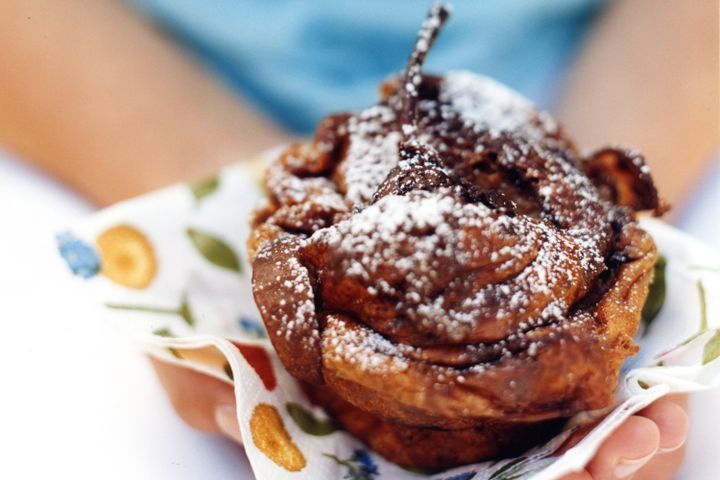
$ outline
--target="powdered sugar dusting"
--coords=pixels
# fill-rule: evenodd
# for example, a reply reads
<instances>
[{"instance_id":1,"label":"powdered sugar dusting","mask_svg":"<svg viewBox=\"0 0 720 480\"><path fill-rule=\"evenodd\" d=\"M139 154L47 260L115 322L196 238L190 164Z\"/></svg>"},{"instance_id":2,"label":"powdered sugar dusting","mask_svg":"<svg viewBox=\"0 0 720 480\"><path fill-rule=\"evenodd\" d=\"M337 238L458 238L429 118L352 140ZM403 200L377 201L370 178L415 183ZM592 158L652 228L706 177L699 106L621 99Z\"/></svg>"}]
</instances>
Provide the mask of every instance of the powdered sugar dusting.
<instances>
[{"instance_id":1,"label":"powdered sugar dusting","mask_svg":"<svg viewBox=\"0 0 720 480\"><path fill-rule=\"evenodd\" d=\"M481 203L466 204L447 192L434 193L416 191L404 196L389 195L334 226L317 232L304 243L329 251L324 269L337 272L363 286L371 296L394 300L399 322L411 322L417 331L445 342L485 341L502 338L523 324L525 329L562 318L567 307L583 291L565 286L581 283L583 272L580 259L574 253L573 239L541 222L498 214ZM392 329L380 327L384 334L392 334ZM464 294L460 298L454 293L460 287Z\"/></svg>"},{"instance_id":2,"label":"powdered sugar dusting","mask_svg":"<svg viewBox=\"0 0 720 480\"><path fill-rule=\"evenodd\" d=\"M561 324L567 320L570 307L589 290L588 282L602 271L610 233L607 221L613 209L601 201L594 187L578 168L554 121L523 98L495 81L463 72L453 72L438 82L437 99L420 99L418 128L403 132L398 97L390 95L385 102L349 117L339 128L345 133L346 142L334 176L297 177L284 170L270 174L269 186L283 199L275 215L283 213L282 226L309 233L298 247L324 286L347 281L362 287L367 296L356 306L341 307L389 339L397 335L419 345L440 341L453 344L495 342L544 325ZM477 200L468 200L455 169L442 163L463 151L481 156L496 151L496 165L519 174L532 188L540 209L539 216L515 216ZM430 156L400 160L400 144L419 150L427 148ZM377 303L380 312L391 308L397 318L391 320L367 315ZM395 181L421 182L405 194L386 183ZM402 143L409 133L416 140ZM385 194L376 197L382 184Z\"/></svg>"},{"instance_id":3,"label":"powdered sugar dusting","mask_svg":"<svg viewBox=\"0 0 720 480\"><path fill-rule=\"evenodd\" d=\"M458 113L466 124L471 126L477 131L488 131L492 137L497 137L502 133L517 132L525 134L528 138L536 139L556 131L558 125L547 115L540 115L541 129L532 128L538 116L538 112L528 100L501 84L490 78L463 71L452 71L447 74L442 84L439 100L448 104L453 111Z\"/></svg>"},{"instance_id":4,"label":"powdered sugar dusting","mask_svg":"<svg viewBox=\"0 0 720 480\"><path fill-rule=\"evenodd\" d=\"M382 102L357 114L330 116L317 129L314 142L293 147L271 168L267 181L271 199L254 224L267 235L255 261L254 292L271 337L294 368L299 361L319 371L311 382L343 378L361 389L391 373L402 373L401 379L421 383L407 405L433 416L446 404L419 404L435 392L452 392L442 402L457 402L453 415L479 418L488 414L486 410L470 411L483 402L458 400L468 392L497 401L504 416L506 402L523 412L556 369L547 365L554 358L579 360L593 354L601 367L607 344L598 301L611 291L621 264L634 258L628 232L635 228L632 213L599 191L580 154L551 117L514 92L492 80L465 72L452 72L444 78L421 75L420 66L448 11L436 4L422 29L404 75L381 85ZM606 388L613 373L588 373L588 391ZM647 176L641 156L630 153L624 164ZM561 384L569 399L580 390ZM554 397L539 405L539 412L547 412L547 402L563 402ZM558 415L578 405L558 406ZM462 389L444 390L446 386L463 384Z\"/></svg>"},{"instance_id":5,"label":"powdered sugar dusting","mask_svg":"<svg viewBox=\"0 0 720 480\"><path fill-rule=\"evenodd\" d=\"M309 349L315 349L319 339L319 332L317 328L317 313L315 305L315 292L311 284L309 273L306 266L302 264L294 253L296 244L292 242L276 243L280 248L276 248L271 255L267 248L261 249L255 260L262 262L271 262L272 269L277 275L255 276L253 286L256 297L268 294L280 296L276 305L268 305L259 301L258 308L269 326L273 325L275 337L303 344Z\"/></svg>"},{"instance_id":6,"label":"powdered sugar dusting","mask_svg":"<svg viewBox=\"0 0 720 480\"><path fill-rule=\"evenodd\" d=\"M377 106L366 110L349 120L347 126L349 138L349 145L346 157L340 166L340 170L344 180L346 200L352 205L363 205L368 203L380 183L385 179L392 168L397 164L398 158L397 153L401 135L398 131L391 131L391 126L396 119L396 115L392 109L386 106Z\"/></svg>"},{"instance_id":7,"label":"powdered sugar dusting","mask_svg":"<svg viewBox=\"0 0 720 480\"><path fill-rule=\"evenodd\" d=\"M323 350L328 353L328 360L357 366L365 372L382 374L403 372L409 368L409 364L402 354L401 349L389 340L367 328L356 325L350 326L340 317L332 316L328 318L325 331L323 333Z\"/></svg>"}]
</instances>

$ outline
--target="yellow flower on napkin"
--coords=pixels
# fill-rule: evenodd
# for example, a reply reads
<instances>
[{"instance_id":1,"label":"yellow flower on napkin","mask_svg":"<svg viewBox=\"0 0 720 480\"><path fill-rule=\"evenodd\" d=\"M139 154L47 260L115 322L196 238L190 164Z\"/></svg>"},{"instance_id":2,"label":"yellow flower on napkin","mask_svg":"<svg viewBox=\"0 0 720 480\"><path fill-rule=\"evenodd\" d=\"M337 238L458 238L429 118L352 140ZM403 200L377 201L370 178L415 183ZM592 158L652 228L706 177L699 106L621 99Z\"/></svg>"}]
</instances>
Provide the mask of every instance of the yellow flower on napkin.
<instances>
[{"instance_id":1,"label":"yellow flower on napkin","mask_svg":"<svg viewBox=\"0 0 720 480\"><path fill-rule=\"evenodd\" d=\"M129 288L138 289L146 288L152 281L156 275L157 265L155 254L152 246L144 234L132 226L126 225L119 225L104 231L98 236L96 243L101 259L101 273L114 282Z\"/></svg>"},{"instance_id":2,"label":"yellow flower on napkin","mask_svg":"<svg viewBox=\"0 0 720 480\"><path fill-rule=\"evenodd\" d=\"M257 448L276 464L290 471L300 471L306 466L307 462L304 456L290 436L277 409L272 404L260 403L255 406L249 422L253 440Z\"/></svg>"}]
</instances>

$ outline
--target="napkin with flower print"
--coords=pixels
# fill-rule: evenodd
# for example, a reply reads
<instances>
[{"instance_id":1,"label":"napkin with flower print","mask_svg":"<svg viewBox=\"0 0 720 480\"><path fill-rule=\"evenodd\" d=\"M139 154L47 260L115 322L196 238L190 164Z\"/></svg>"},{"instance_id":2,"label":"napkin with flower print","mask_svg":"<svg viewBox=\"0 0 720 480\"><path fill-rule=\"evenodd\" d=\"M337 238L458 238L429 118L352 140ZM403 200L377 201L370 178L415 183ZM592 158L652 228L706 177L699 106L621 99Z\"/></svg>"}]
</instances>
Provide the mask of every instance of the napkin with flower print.
<instances>
[{"instance_id":1,"label":"napkin with flower print","mask_svg":"<svg viewBox=\"0 0 720 480\"><path fill-rule=\"evenodd\" d=\"M652 219L641 222L654 238L661 253L637 339L642 351L624 364L615 405L603 411L585 412L570 420L560 435L516 458L480 463L442 472L408 471L383 459L341 429L317 406L312 404L275 356L252 298L250 268L244 250L250 212L263 194L260 179L266 161L261 160L230 166L214 177L189 185L178 185L119 204L92 216L55 236L59 254L77 283L79 300L103 303L110 321L119 322L136 338L144 351L159 359L210 375L235 387L237 415L247 453L257 478L289 479L302 478L364 480L427 478L449 480L554 479L584 466L602 442L625 418L667 393L699 390L720 386L720 256L671 227Z\"/></svg>"}]
</instances>

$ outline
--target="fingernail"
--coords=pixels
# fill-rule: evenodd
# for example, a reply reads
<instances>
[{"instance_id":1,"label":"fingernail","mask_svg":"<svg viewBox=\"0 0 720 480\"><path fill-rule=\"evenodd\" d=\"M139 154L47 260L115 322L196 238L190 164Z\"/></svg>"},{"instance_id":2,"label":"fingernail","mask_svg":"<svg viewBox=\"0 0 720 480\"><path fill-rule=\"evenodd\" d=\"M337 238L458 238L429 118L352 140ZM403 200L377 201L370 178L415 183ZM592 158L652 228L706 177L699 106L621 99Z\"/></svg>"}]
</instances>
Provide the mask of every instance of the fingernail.
<instances>
[{"instance_id":1,"label":"fingernail","mask_svg":"<svg viewBox=\"0 0 720 480\"><path fill-rule=\"evenodd\" d=\"M658 449L658 453L668 453L673 452L683 447L686 441L685 437L680 443L675 446L671 447L661 447Z\"/></svg>"},{"instance_id":2,"label":"fingernail","mask_svg":"<svg viewBox=\"0 0 720 480\"><path fill-rule=\"evenodd\" d=\"M621 459L619 464L615 468L613 471L613 478L618 479L623 479L629 477L635 473L647 463L655 454L655 451L653 453L639 459L629 460L625 459Z\"/></svg>"},{"instance_id":3,"label":"fingernail","mask_svg":"<svg viewBox=\"0 0 720 480\"><path fill-rule=\"evenodd\" d=\"M229 405L219 405L215 410L215 420L221 432L242 445L243 441L238 424L236 409L234 405Z\"/></svg>"}]
</instances>

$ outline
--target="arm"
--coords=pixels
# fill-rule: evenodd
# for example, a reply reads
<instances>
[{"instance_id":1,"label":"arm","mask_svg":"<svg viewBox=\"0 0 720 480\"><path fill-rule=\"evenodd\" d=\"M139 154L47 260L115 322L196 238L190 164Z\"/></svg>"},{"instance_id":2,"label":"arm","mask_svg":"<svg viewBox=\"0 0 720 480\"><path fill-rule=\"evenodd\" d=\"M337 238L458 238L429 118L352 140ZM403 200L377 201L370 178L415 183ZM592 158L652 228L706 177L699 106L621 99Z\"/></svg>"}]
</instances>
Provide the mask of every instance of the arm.
<instances>
[{"instance_id":1,"label":"arm","mask_svg":"<svg viewBox=\"0 0 720 480\"><path fill-rule=\"evenodd\" d=\"M593 32L573 71L564 97L560 103L558 116L582 148L604 145L609 141L631 145L644 153L652 169L661 195L672 204L677 204L686 196L719 145L718 79L718 0L701 0L685 3L651 0L625 0L612 4Z\"/></svg>"},{"instance_id":2,"label":"arm","mask_svg":"<svg viewBox=\"0 0 720 480\"><path fill-rule=\"evenodd\" d=\"M123 3L111 0L78 1L74 0L2 0L0 7L0 143L67 183L100 204L106 204L174 182L202 177L230 162L246 158L268 147L288 140L286 136L229 93Z\"/></svg>"},{"instance_id":3,"label":"arm","mask_svg":"<svg viewBox=\"0 0 720 480\"><path fill-rule=\"evenodd\" d=\"M636 147L645 154L662 196L675 205L686 196L719 145L718 78L718 0L701 0L680 6L677 2L650 0L622 0L611 5L592 33L576 64L556 114L582 148L594 147L615 141ZM684 455L683 443L688 430L687 396L671 399L661 399L623 424L604 444L584 471L568 476L562 480L588 480L631 475L634 469L640 469L634 477L638 480L668 478L678 469Z\"/></svg>"}]
</instances>

